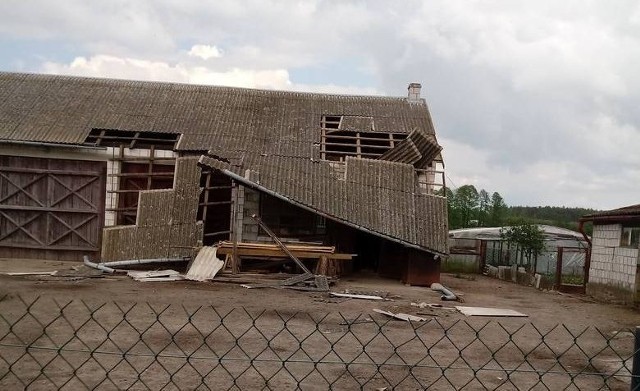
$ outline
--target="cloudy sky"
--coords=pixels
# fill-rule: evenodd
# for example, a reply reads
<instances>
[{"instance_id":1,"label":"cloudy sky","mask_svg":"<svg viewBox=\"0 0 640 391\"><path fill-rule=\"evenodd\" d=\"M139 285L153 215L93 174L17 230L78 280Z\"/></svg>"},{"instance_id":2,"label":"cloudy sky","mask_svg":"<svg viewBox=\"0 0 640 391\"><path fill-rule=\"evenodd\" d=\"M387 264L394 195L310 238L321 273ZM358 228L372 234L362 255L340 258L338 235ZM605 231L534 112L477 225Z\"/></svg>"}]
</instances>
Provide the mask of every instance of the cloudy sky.
<instances>
[{"instance_id":1,"label":"cloudy sky","mask_svg":"<svg viewBox=\"0 0 640 391\"><path fill-rule=\"evenodd\" d=\"M640 202L640 2L634 1L539 0L535 1L427 1L335 1L143 0L131 1L39 0L3 0L0 4L0 70L66 74L337 93L405 96L408 82L421 82L442 144L450 186L469 184L501 193L509 205L562 205L609 209Z\"/></svg>"}]
</instances>

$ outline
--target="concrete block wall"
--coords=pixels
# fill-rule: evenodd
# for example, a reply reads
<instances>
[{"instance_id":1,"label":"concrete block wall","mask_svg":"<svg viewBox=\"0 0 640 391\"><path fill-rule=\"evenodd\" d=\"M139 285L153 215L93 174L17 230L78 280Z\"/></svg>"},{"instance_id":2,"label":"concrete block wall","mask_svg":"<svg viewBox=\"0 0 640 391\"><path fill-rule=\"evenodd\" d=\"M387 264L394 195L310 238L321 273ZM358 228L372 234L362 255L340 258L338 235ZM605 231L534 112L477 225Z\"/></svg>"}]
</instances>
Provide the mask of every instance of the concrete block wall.
<instances>
[{"instance_id":1,"label":"concrete block wall","mask_svg":"<svg viewBox=\"0 0 640 391\"><path fill-rule=\"evenodd\" d=\"M238 242L242 242L244 237L242 228L244 219L244 197L246 189L242 186L237 186L232 189L231 197L233 204L233 212L231 218L231 229L235 234L235 238Z\"/></svg>"},{"instance_id":2,"label":"concrete block wall","mask_svg":"<svg viewBox=\"0 0 640 391\"><path fill-rule=\"evenodd\" d=\"M619 224L610 224L606 225L594 225L594 230L592 240L592 248L591 261L589 273L589 284L593 287L598 286L599 290L591 289L591 293L599 292L603 291L602 287L608 287L615 288L615 292L620 292L625 296L629 295L634 296L638 289L638 275L639 249L620 247L620 239L622 226ZM588 286L588 294L590 290Z\"/></svg>"},{"instance_id":3,"label":"concrete block wall","mask_svg":"<svg viewBox=\"0 0 640 391\"><path fill-rule=\"evenodd\" d=\"M242 226L242 236L248 241L254 241L258 240L259 225L257 223L251 216L255 214L259 216L259 206L260 194L253 189L245 188L244 191L244 204Z\"/></svg>"}]
</instances>

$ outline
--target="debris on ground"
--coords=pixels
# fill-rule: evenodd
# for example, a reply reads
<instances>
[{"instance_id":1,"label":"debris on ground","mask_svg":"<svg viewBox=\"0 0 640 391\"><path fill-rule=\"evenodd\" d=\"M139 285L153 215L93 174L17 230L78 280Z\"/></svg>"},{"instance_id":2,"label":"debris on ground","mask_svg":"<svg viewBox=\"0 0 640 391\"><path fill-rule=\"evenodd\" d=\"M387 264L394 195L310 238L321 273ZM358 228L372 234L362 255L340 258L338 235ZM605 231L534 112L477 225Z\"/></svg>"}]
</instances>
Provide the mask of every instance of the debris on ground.
<instances>
[{"instance_id":1,"label":"debris on ground","mask_svg":"<svg viewBox=\"0 0 640 391\"><path fill-rule=\"evenodd\" d=\"M428 303L424 302L418 303L413 302L412 301L411 306L417 307L422 309L424 308L428 308L442 310L449 310L456 311L456 308L450 307L445 307L444 305L437 303Z\"/></svg>"},{"instance_id":2,"label":"debris on ground","mask_svg":"<svg viewBox=\"0 0 640 391\"><path fill-rule=\"evenodd\" d=\"M8 272L3 274L10 276L20 276L29 278L31 277L39 281L74 281L86 278L99 278L103 277L103 272L83 265L75 266L69 269L49 271L16 272Z\"/></svg>"},{"instance_id":3,"label":"debris on ground","mask_svg":"<svg viewBox=\"0 0 640 391\"><path fill-rule=\"evenodd\" d=\"M43 271L23 272L12 272L2 273L9 276L27 276L34 275L38 276L43 275L47 275L51 276L55 275L58 271L57 270L53 271Z\"/></svg>"},{"instance_id":4,"label":"debris on ground","mask_svg":"<svg viewBox=\"0 0 640 391\"><path fill-rule=\"evenodd\" d=\"M186 280L201 281L212 280L224 266L224 262L216 257L216 247L208 246L202 246L194 260L189 264L187 272L184 277Z\"/></svg>"},{"instance_id":5,"label":"debris on ground","mask_svg":"<svg viewBox=\"0 0 640 391\"><path fill-rule=\"evenodd\" d=\"M356 299L371 300L385 300L383 297L374 295L352 294L348 293L330 292L329 293L330 295L334 297L339 297Z\"/></svg>"},{"instance_id":6,"label":"debris on ground","mask_svg":"<svg viewBox=\"0 0 640 391\"><path fill-rule=\"evenodd\" d=\"M162 282L182 280L185 278L177 271L168 269L169 270L147 271L131 271L127 272L128 276L139 282Z\"/></svg>"},{"instance_id":7,"label":"debris on ground","mask_svg":"<svg viewBox=\"0 0 640 391\"><path fill-rule=\"evenodd\" d=\"M467 316L482 316L505 317L527 317L528 315L519 312L514 310L508 309L495 308L481 307L474 307L456 306L455 308L463 314Z\"/></svg>"},{"instance_id":8,"label":"debris on ground","mask_svg":"<svg viewBox=\"0 0 640 391\"><path fill-rule=\"evenodd\" d=\"M430 286L432 290L437 291L442 293L441 300L446 301L455 301L464 302L464 300L458 295L454 293L448 288L441 284L438 283L434 283Z\"/></svg>"},{"instance_id":9,"label":"debris on ground","mask_svg":"<svg viewBox=\"0 0 640 391\"><path fill-rule=\"evenodd\" d=\"M400 320L414 322L420 322L425 321L428 319L421 317L417 316L403 313L394 313L387 311L386 311L379 309L373 309L374 312L388 316L395 319Z\"/></svg>"}]
</instances>

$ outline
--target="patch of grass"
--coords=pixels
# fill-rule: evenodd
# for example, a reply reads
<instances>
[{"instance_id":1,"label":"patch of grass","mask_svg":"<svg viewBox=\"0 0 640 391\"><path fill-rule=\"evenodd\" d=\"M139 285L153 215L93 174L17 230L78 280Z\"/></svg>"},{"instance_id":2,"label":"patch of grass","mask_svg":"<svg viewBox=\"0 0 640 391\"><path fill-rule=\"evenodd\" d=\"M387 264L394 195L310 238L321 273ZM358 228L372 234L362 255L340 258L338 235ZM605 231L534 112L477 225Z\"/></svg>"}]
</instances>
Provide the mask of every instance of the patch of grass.
<instances>
[{"instance_id":1,"label":"patch of grass","mask_svg":"<svg viewBox=\"0 0 640 391\"><path fill-rule=\"evenodd\" d=\"M446 261L442 262L441 267L441 272L452 273L476 273L478 272L476 264L460 260L452 259L451 258Z\"/></svg>"}]
</instances>

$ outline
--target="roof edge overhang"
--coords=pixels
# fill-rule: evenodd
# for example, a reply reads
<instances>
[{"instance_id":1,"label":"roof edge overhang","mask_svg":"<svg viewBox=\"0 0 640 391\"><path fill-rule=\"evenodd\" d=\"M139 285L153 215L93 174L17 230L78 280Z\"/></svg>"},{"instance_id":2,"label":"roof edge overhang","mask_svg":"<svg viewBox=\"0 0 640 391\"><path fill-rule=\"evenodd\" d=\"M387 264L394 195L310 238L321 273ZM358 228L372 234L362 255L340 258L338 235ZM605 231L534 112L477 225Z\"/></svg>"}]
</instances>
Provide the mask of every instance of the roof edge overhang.
<instances>
[{"instance_id":1,"label":"roof edge overhang","mask_svg":"<svg viewBox=\"0 0 640 391\"><path fill-rule=\"evenodd\" d=\"M272 196L313 213L317 214L323 217L361 231L367 233L377 236L381 238L395 242L407 247L431 253L442 258L447 258L448 254L437 251L414 244L370 229L352 222L324 212L285 196L237 174L226 168L209 165L203 160L204 154L199 160L199 164L219 171L233 180L243 185L252 189Z\"/></svg>"},{"instance_id":2,"label":"roof edge overhang","mask_svg":"<svg viewBox=\"0 0 640 391\"><path fill-rule=\"evenodd\" d=\"M608 223L613 224L617 223L638 222L640 223L640 215L610 215L608 216L586 216L579 219L580 222L592 222L595 224L599 224Z\"/></svg>"}]
</instances>

